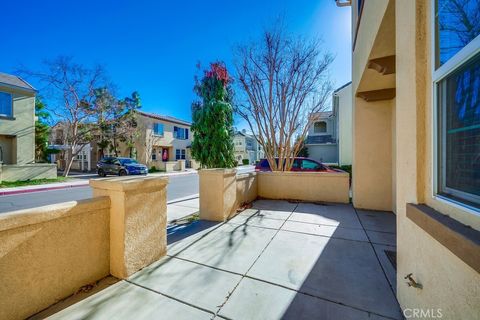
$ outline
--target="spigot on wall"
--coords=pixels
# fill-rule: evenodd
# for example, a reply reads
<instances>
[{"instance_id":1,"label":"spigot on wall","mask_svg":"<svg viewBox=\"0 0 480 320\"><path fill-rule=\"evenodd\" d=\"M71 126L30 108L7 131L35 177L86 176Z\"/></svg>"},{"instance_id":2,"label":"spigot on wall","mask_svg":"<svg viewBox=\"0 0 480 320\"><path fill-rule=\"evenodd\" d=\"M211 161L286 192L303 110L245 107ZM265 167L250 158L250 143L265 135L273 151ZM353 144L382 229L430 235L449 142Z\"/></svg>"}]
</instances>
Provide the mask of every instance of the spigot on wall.
<instances>
[{"instance_id":1,"label":"spigot on wall","mask_svg":"<svg viewBox=\"0 0 480 320\"><path fill-rule=\"evenodd\" d=\"M409 281L406 283L409 287L413 287L419 289L423 289L423 288L422 284L418 283L413 279L412 274L413 273L410 273L403 278Z\"/></svg>"}]
</instances>

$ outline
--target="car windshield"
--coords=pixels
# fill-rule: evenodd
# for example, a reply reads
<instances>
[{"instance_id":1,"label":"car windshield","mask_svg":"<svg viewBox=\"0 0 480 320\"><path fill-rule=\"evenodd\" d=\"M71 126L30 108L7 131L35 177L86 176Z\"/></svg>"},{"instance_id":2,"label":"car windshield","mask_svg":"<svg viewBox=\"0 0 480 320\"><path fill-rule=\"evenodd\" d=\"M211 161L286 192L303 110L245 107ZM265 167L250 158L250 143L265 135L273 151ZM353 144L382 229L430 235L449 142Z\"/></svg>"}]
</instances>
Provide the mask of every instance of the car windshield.
<instances>
[{"instance_id":1,"label":"car windshield","mask_svg":"<svg viewBox=\"0 0 480 320\"><path fill-rule=\"evenodd\" d=\"M139 163L136 160L128 158L124 158L126 159L119 159L119 160L122 165L129 164L134 164Z\"/></svg>"}]
</instances>

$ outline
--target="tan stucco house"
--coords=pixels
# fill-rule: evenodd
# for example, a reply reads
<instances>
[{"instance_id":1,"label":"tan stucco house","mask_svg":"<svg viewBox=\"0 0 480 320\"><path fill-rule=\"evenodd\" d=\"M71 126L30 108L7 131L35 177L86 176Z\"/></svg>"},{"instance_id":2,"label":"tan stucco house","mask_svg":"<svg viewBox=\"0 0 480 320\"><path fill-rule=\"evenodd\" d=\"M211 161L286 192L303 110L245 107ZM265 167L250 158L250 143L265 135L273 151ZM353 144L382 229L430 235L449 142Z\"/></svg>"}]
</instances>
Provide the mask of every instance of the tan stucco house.
<instances>
[{"instance_id":1,"label":"tan stucco house","mask_svg":"<svg viewBox=\"0 0 480 320\"><path fill-rule=\"evenodd\" d=\"M34 164L35 158L35 100L36 90L28 83L19 77L10 74L0 73L0 181L12 181L45 178L52 178L56 177L56 167L49 164Z\"/></svg>"},{"instance_id":2,"label":"tan stucco house","mask_svg":"<svg viewBox=\"0 0 480 320\"><path fill-rule=\"evenodd\" d=\"M353 154L353 203L356 208L394 211L397 222L397 274L396 295L406 317L411 317L413 310L421 309L444 319L478 319L480 314L480 27L478 17L478 0L453 1L401 0L353 0L336 3L352 5L352 30Z\"/></svg>"},{"instance_id":3,"label":"tan stucco house","mask_svg":"<svg viewBox=\"0 0 480 320\"><path fill-rule=\"evenodd\" d=\"M183 170L185 166L192 166L192 159L190 153L190 149L192 136L190 129L191 123L177 118L140 111L137 111L137 118L139 133L135 143L135 152L138 161L145 164L150 168L153 166L157 169L169 171L176 170ZM121 152L128 156L127 149Z\"/></svg>"}]
</instances>

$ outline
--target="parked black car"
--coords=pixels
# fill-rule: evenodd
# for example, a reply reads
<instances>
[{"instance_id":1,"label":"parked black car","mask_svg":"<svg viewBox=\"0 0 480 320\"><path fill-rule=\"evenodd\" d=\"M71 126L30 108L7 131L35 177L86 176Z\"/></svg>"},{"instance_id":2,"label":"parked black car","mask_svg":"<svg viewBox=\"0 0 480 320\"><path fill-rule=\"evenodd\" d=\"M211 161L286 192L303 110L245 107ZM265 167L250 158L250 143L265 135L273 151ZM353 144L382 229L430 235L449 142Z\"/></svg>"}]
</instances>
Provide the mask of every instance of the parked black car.
<instances>
[{"instance_id":1,"label":"parked black car","mask_svg":"<svg viewBox=\"0 0 480 320\"><path fill-rule=\"evenodd\" d=\"M130 175L138 175L140 174L145 175L149 172L147 166L140 164L135 160L130 158L120 157L106 157L97 162L97 171L98 175L104 177L107 175L117 175L121 176Z\"/></svg>"}]
</instances>

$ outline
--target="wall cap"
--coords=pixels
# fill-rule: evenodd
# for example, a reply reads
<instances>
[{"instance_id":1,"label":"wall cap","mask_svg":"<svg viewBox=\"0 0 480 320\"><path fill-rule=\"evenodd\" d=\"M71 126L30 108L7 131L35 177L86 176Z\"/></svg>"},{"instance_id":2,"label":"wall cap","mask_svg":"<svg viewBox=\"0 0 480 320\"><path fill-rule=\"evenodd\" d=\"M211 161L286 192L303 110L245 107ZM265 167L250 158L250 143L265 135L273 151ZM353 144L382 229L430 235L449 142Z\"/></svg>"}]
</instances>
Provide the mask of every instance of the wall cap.
<instances>
[{"instance_id":1,"label":"wall cap","mask_svg":"<svg viewBox=\"0 0 480 320\"><path fill-rule=\"evenodd\" d=\"M287 171L261 171L257 174L264 175L281 175L302 176L309 176L316 177L320 176L325 177L348 177L349 179L349 173L347 172L334 172L336 173L328 172L309 172Z\"/></svg>"},{"instance_id":2,"label":"wall cap","mask_svg":"<svg viewBox=\"0 0 480 320\"><path fill-rule=\"evenodd\" d=\"M49 221L79 214L84 214L93 211L110 208L110 198L106 196L105 196L82 200L66 202L33 208L9 212L0 215L0 232L25 226L48 222Z\"/></svg>"},{"instance_id":3,"label":"wall cap","mask_svg":"<svg viewBox=\"0 0 480 320\"><path fill-rule=\"evenodd\" d=\"M127 191L140 191L143 189L148 189L157 187L160 189L164 187L168 184L169 178L167 177L160 177L148 176L144 177L132 176L127 176L123 177L108 178L96 179L90 179L89 184L92 188L99 189L124 192Z\"/></svg>"},{"instance_id":4,"label":"wall cap","mask_svg":"<svg viewBox=\"0 0 480 320\"><path fill-rule=\"evenodd\" d=\"M218 168L215 168L211 169L202 169L198 170L198 174L205 175L222 175L227 176L232 175L236 175L237 171L236 169Z\"/></svg>"}]
</instances>

